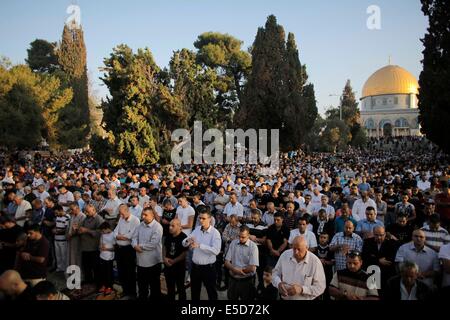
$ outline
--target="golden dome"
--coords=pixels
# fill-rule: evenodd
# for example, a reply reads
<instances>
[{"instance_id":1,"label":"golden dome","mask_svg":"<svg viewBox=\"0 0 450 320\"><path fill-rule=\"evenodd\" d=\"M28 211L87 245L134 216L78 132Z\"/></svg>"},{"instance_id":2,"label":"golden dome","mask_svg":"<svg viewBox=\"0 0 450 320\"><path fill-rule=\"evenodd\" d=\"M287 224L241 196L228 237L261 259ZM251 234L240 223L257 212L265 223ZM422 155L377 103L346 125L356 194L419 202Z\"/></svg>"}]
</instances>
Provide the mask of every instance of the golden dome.
<instances>
[{"instance_id":1,"label":"golden dome","mask_svg":"<svg viewBox=\"0 0 450 320\"><path fill-rule=\"evenodd\" d=\"M363 88L361 99L370 96L393 94L418 94L419 86L417 79L409 72L403 68L395 65L388 65L375 72L366 82Z\"/></svg>"}]
</instances>

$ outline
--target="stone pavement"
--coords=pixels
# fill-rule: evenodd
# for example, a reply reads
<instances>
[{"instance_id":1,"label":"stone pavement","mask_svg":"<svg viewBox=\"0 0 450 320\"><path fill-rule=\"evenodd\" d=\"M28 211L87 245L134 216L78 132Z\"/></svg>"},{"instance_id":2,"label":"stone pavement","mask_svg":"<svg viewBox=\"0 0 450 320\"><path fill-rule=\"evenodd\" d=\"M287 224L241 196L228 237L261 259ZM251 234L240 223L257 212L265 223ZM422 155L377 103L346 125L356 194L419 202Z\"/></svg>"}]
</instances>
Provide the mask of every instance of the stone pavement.
<instances>
[{"instance_id":1,"label":"stone pavement","mask_svg":"<svg viewBox=\"0 0 450 320\"><path fill-rule=\"evenodd\" d=\"M55 273L49 273L48 280L55 284L58 290L63 291L67 291L66 279L64 273L59 273L53 272ZM227 291L218 291L218 296L219 300L227 300ZM207 293L204 287L202 287L201 300L208 300ZM80 300L95 300L98 294L92 294ZM121 291L121 288L119 284L114 284L114 288L120 295ZM191 291L189 287L186 291L187 299L190 300L191 298ZM162 288L163 293L165 292L165 288Z\"/></svg>"}]
</instances>

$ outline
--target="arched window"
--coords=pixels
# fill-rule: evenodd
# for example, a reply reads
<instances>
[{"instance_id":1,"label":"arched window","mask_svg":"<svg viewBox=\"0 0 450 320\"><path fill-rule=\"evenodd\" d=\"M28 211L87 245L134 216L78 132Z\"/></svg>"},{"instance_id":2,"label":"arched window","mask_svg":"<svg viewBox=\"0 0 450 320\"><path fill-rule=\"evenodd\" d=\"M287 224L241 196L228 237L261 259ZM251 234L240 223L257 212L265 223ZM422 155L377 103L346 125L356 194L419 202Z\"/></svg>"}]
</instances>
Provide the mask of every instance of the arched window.
<instances>
[{"instance_id":1,"label":"arched window","mask_svg":"<svg viewBox=\"0 0 450 320\"><path fill-rule=\"evenodd\" d=\"M373 119L369 118L370 119L366 120L365 124L365 128L368 129L375 129L375 124Z\"/></svg>"},{"instance_id":2,"label":"arched window","mask_svg":"<svg viewBox=\"0 0 450 320\"><path fill-rule=\"evenodd\" d=\"M382 128L387 124L391 124L391 121L387 119L384 119L380 121L379 126L380 129L384 129Z\"/></svg>"},{"instance_id":3,"label":"arched window","mask_svg":"<svg viewBox=\"0 0 450 320\"><path fill-rule=\"evenodd\" d=\"M408 121L404 118L401 118L395 121L395 127L400 128L408 128L409 126L409 125Z\"/></svg>"}]
</instances>

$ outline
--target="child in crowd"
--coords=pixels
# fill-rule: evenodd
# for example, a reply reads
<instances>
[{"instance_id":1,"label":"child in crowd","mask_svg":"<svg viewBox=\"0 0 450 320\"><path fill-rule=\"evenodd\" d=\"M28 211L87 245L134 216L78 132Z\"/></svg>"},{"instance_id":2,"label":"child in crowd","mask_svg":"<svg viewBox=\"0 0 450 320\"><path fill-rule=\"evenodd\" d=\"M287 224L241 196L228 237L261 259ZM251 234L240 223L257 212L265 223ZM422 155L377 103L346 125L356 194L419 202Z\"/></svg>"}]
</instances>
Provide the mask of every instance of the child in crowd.
<instances>
[{"instance_id":1,"label":"child in crowd","mask_svg":"<svg viewBox=\"0 0 450 320\"><path fill-rule=\"evenodd\" d=\"M98 292L103 293L106 295L113 293L113 261L115 256L114 251L114 247L116 243L115 237L110 225L106 221L100 225L99 228L102 234L100 240L100 276L101 274L100 285L101 289Z\"/></svg>"},{"instance_id":2,"label":"child in crowd","mask_svg":"<svg viewBox=\"0 0 450 320\"><path fill-rule=\"evenodd\" d=\"M263 282L258 285L256 297L257 300L262 300L266 301L273 300L277 300L278 296L278 289L273 286L272 283L272 273L273 267L269 266L265 267L263 275Z\"/></svg>"},{"instance_id":3,"label":"child in crowd","mask_svg":"<svg viewBox=\"0 0 450 320\"><path fill-rule=\"evenodd\" d=\"M329 234L322 232L319 236L319 242L317 250L317 255L321 261L324 268L326 279L327 288L333 277L333 267L335 262L334 259L334 253L330 251L329 242ZM328 290L325 290L323 297L325 300L329 300Z\"/></svg>"}]
</instances>

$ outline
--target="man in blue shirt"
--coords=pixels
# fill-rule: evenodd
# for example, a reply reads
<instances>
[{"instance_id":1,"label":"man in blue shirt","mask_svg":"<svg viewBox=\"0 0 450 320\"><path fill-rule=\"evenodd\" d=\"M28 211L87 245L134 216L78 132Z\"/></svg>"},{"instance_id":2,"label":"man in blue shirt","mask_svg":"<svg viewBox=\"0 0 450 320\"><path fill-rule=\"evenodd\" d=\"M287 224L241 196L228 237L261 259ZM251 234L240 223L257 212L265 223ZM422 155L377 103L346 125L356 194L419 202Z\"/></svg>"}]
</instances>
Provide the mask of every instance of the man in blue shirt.
<instances>
[{"instance_id":1,"label":"man in blue shirt","mask_svg":"<svg viewBox=\"0 0 450 320\"><path fill-rule=\"evenodd\" d=\"M376 212L374 207L370 206L366 208L366 219L364 219L358 222L356 229L356 233L362 237L364 239L370 238L373 237L373 229L378 226L380 227L384 227L384 225L382 221L376 219Z\"/></svg>"}]
</instances>

